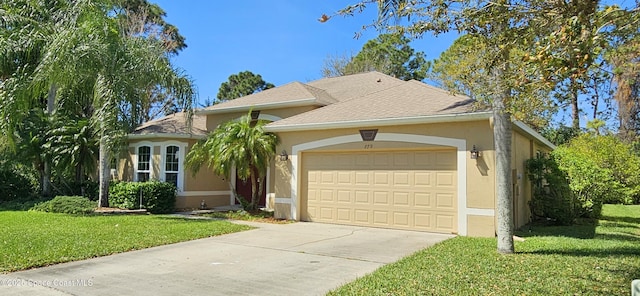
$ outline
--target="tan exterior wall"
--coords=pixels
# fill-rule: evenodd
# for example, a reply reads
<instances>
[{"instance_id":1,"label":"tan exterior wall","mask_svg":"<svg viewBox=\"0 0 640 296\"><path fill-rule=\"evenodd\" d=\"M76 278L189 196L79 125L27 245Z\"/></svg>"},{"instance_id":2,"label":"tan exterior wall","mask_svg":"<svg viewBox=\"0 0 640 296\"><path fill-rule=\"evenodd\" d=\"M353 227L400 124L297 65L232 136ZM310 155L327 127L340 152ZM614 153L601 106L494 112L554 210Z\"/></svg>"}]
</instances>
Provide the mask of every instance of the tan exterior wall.
<instances>
[{"instance_id":1,"label":"tan exterior wall","mask_svg":"<svg viewBox=\"0 0 640 296\"><path fill-rule=\"evenodd\" d=\"M513 195L514 217L514 223L516 228L520 228L529 222L530 215L529 202L531 199L531 184L527 177L525 163L529 159L533 157L532 150L533 140L526 137L520 132L514 131L512 139L512 181Z\"/></svg>"},{"instance_id":2,"label":"tan exterior wall","mask_svg":"<svg viewBox=\"0 0 640 296\"><path fill-rule=\"evenodd\" d=\"M466 141L467 153L471 150L474 144L481 152L481 157L477 160L467 159L466 163L467 187L467 207L471 208L491 210L495 209L495 174L492 131L488 120L480 121L399 126L365 127L361 129L378 129L378 134L385 133L408 134L449 138L462 139ZM279 161L276 165L275 183L273 183L276 201L275 211L278 218L291 218L289 202L292 195L291 188L291 180L292 166L291 161L284 163ZM349 129L339 129L297 132L287 132L279 133L282 142L276 151L286 150L291 155L293 146L318 140L347 135L358 135L360 128L353 128ZM334 145L313 149L308 151L349 151L362 150L381 151L386 150L443 148L440 146L408 142L396 142L374 141L372 142L358 142ZM487 236L488 231L476 232L475 228L469 227L468 235L475 236ZM491 221L491 236L493 236L495 227ZM298 171L301 171L300 157L298 157ZM303 188L302 184L296 184L297 189ZM300 197L303 192L298 192L298 197ZM467 221L470 226L474 221ZM297 178L298 182L302 178Z\"/></svg>"},{"instance_id":3,"label":"tan exterior wall","mask_svg":"<svg viewBox=\"0 0 640 296\"><path fill-rule=\"evenodd\" d=\"M187 139L153 138L155 139L130 140L129 145L123 152L118 163L117 175L119 180L126 181L133 181L136 162L136 146L142 144L152 146L152 179L159 179L162 172L163 158L162 146L168 143L179 143L186 144L186 148L183 155L183 159L180 159L180 168L182 170L182 190L178 192L176 202L176 208L180 209L191 208L199 208L203 199L208 207L230 205L231 193L227 182L220 177L216 175L205 165L194 175L191 171L185 168L184 163L184 158L192 147L197 141L196 139Z\"/></svg>"}]
</instances>

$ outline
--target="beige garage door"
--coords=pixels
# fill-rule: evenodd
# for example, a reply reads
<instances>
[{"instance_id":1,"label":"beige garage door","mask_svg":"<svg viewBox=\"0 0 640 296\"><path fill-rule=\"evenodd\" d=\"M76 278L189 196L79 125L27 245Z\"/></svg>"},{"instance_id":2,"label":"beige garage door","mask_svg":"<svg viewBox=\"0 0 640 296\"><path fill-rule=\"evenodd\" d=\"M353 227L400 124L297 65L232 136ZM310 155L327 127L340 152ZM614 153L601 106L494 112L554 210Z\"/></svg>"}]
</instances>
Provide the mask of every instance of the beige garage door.
<instances>
[{"instance_id":1,"label":"beige garage door","mask_svg":"<svg viewBox=\"0 0 640 296\"><path fill-rule=\"evenodd\" d=\"M302 220L331 223L450 233L457 233L456 152L452 150L424 151L407 151L308 153L302 153Z\"/></svg>"}]
</instances>

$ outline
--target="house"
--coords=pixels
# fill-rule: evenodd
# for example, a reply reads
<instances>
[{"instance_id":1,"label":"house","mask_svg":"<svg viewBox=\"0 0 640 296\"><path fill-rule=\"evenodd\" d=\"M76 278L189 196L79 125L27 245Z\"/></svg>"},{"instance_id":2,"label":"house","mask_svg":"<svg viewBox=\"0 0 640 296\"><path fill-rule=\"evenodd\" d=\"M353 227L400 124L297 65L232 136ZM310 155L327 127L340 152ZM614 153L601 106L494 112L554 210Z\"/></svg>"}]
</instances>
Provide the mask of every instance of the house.
<instances>
[{"instance_id":1,"label":"house","mask_svg":"<svg viewBox=\"0 0 640 296\"><path fill-rule=\"evenodd\" d=\"M226 182L205 167L194 175L183 169L184 154L195 142L221 123L239 118L251 111L252 118L269 121L266 130L277 134L281 141L266 177L265 205L273 209L276 217L298 220L491 237L495 236L496 198L495 160L491 112L474 110L473 100L415 81L404 81L376 72L322 79L306 83L294 82L196 111L190 133L181 113L146 123L129 136L129 149L120 165L119 175L128 180L156 179L173 182L178 188L177 208L198 208L203 201L209 207L235 204L234 198ZM516 228L526 224L530 217L528 202L531 198L531 185L525 174L524 162L538 153L554 149L553 144L521 122L514 122L512 132L513 200ZM245 186L233 176L231 181L241 191Z\"/></svg>"}]
</instances>

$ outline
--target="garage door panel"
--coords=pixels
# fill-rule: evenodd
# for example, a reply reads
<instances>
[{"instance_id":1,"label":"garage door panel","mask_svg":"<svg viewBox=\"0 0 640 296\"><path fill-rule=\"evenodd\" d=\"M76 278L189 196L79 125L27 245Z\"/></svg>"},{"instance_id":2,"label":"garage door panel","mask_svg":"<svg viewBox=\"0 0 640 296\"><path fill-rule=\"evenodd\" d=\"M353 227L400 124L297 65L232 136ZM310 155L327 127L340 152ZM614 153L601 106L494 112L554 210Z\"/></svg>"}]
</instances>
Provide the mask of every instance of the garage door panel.
<instances>
[{"instance_id":1,"label":"garage door panel","mask_svg":"<svg viewBox=\"0 0 640 296\"><path fill-rule=\"evenodd\" d=\"M352 185L353 183L352 172L346 171L338 171L337 174L337 181L338 185Z\"/></svg>"},{"instance_id":2,"label":"garage door panel","mask_svg":"<svg viewBox=\"0 0 640 296\"><path fill-rule=\"evenodd\" d=\"M455 151L406 151L323 153L302 153L302 192L306 193L307 217L303 208L303 218L312 221L414 230L444 232L448 233L456 232L457 198L457 179ZM306 204L304 199L301 204Z\"/></svg>"},{"instance_id":3,"label":"garage door panel","mask_svg":"<svg viewBox=\"0 0 640 296\"><path fill-rule=\"evenodd\" d=\"M338 221L345 222L349 223L348 222L352 221L352 219L351 214L352 210L348 208L338 208L336 211L336 218Z\"/></svg>"},{"instance_id":4,"label":"garage door panel","mask_svg":"<svg viewBox=\"0 0 640 296\"><path fill-rule=\"evenodd\" d=\"M414 186L419 187L431 187L433 183L432 180L432 173L427 171L422 171L418 172L414 172Z\"/></svg>"},{"instance_id":5,"label":"garage door panel","mask_svg":"<svg viewBox=\"0 0 640 296\"><path fill-rule=\"evenodd\" d=\"M398 187L404 186L405 187L409 187L412 182L411 181L411 174L408 172L393 172L393 186L397 188Z\"/></svg>"},{"instance_id":6,"label":"garage door panel","mask_svg":"<svg viewBox=\"0 0 640 296\"><path fill-rule=\"evenodd\" d=\"M413 153L405 152L407 153L397 153L393 154L393 163L394 167L407 167L411 162Z\"/></svg>"},{"instance_id":7,"label":"garage door panel","mask_svg":"<svg viewBox=\"0 0 640 296\"><path fill-rule=\"evenodd\" d=\"M410 220L411 214L407 212L394 212L393 215L393 225L395 225L403 227L410 227Z\"/></svg>"},{"instance_id":8,"label":"garage door panel","mask_svg":"<svg viewBox=\"0 0 640 296\"><path fill-rule=\"evenodd\" d=\"M348 204L352 203L351 197L352 193L352 191L348 190L338 190L337 193L337 202L340 203L348 203Z\"/></svg>"},{"instance_id":9,"label":"garage door panel","mask_svg":"<svg viewBox=\"0 0 640 296\"><path fill-rule=\"evenodd\" d=\"M410 204L410 193L408 192L394 192L393 195L393 206L396 207L408 207Z\"/></svg>"},{"instance_id":10,"label":"garage door panel","mask_svg":"<svg viewBox=\"0 0 640 296\"><path fill-rule=\"evenodd\" d=\"M389 221L389 212L385 211L373 211L373 224L380 226L387 226L390 224Z\"/></svg>"},{"instance_id":11,"label":"garage door panel","mask_svg":"<svg viewBox=\"0 0 640 296\"><path fill-rule=\"evenodd\" d=\"M374 172L374 181L373 185L378 186L389 186L390 184L390 173L388 172L376 172L378 171Z\"/></svg>"},{"instance_id":12,"label":"garage door panel","mask_svg":"<svg viewBox=\"0 0 640 296\"><path fill-rule=\"evenodd\" d=\"M449 210L453 211L454 210L455 204L454 195L450 193L436 193L436 208L439 210Z\"/></svg>"},{"instance_id":13,"label":"garage door panel","mask_svg":"<svg viewBox=\"0 0 640 296\"><path fill-rule=\"evenodd\" d=\"M431 219L432 215L428 213L415 213L414 215L413 213L414 219L414 227L424 230L429 230L433 228L432 226Z\"/></svg>"},{"instance_id":14,"label":"garage door panel","mask_svg":"<svg viewBox=\"0 0 640 296\"><path fill-rule=\"evenodd\" d=\"M385 206L385 207L389 205L389 192L387 191L377 191L372 194L374 195L373 204L377 206Z\"/></svg>"},{"instance_id":15,"label":"garage door panel","mask_svg":"<svg viewBox=\"0 0 640 296\"><path fill-rule=\"evenodd\" d=\"M371 203L371 202L369 198L369 191L355 191L355 203L357 204L366 205Z\"/></svg>"},{"instance_id":16,"label":"garage door panel","mask_svg":"<svg viewBox=\"0 0 640 296\"><path fill-rule=\"evenodd\" d=\"M368 224L369 223L369 219L370 211L366 210L356 209L354 211L354 218L353 222L364 224Z\"/></svg>"},{"instance_id":17,"label":"garage door panel","mask_svg":"<svg viewBox=\"0 0 640 296\"><path fill-rule=\"evenodd\" d=\"M334 185L335 181L334 178L335 172L331 171L325 171L321 172L321 178L320 183L323 185Z\"/></svg>"},{"instance_id":18,"label":"garage door panel","mask_svg":"<svg viewBox=\"0 0 640 296\"><path fill-rule=\"evenodd\" d=\"M425 209L429 209L431 208L433 203L431 199L432 199L432 195L430 193L424 192L416 192L414 195L414 206L418 209L422 208L423 210Z\"/></svg>"},{"instance_id":19,"label":"garage door panel","mask_svg":"<svg viewBox=\"0 0 640 296\"><path fill-rule=\"evenodd\" d=\"M436 186L440 188L445 187L447 187L451 188L454 186L456 177L453 172L437 172L436 175Z\"/></svg>"},{"instance_id":20,"label":"garage door panel","mask_svg":"<svg viewBox=\"0 0 640 296\"><path fill-rule=\"evenodd\" d=\"M442 231L453 231L454 227L455 219L453 215L442 214L438 214L437 216L436 214L436 229Z\"/></svg>"},{"instance_id":21,"label":"garage door panel","mask_svg":"<svg viewBox=\"0 0 640 296\"><path fill-rule=\"evenodd\" d=\"M320 209L320 213L319 218L325 220L335 220L335 216L334 213L335 209L331 207L321 207Z\"/></svg>"}]
</instances>

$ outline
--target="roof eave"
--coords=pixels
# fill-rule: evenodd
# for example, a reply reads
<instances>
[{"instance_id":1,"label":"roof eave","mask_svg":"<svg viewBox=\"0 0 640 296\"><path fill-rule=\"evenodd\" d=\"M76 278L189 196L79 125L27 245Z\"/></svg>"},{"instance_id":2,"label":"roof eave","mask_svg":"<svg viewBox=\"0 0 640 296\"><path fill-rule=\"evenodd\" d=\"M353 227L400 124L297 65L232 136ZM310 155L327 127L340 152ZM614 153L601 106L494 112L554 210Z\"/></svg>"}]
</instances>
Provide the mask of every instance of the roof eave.
<instances>
[{"instance_id":1,"label":"roof eave","mask_svg":"<svg viewBox=\"0 0 640 296\"><path fill-rule=\"evenodd\" d=\"M148 133L144 134L128 134L127 137L130 140L137 140L148 139L161 138L184 139L197 139L197 140L206 138L206 135L201 135L182 133Z\"/></svg>"},{"instance_id":2,"label":"roof eave","mask_svg":"<svg viewBox=\"0 0 640 296\"><path fill-rule=\"evenodd\" d=\"M518 129L534 138L548 147L553 150L556 149L556 146L539 133L534 130L530 127L524 123L520 121L514 120L513 123Z\"/></svg>"},{"instance_id":3,"label":"roof eave","mask_svg":"<svg viewBox=\"0 0 640 296\"><path fill-rule=\"evenodd\" d=\"M435 115L408 117L375 119L347 121L333 122L303 124L281 125L271 126L269 125L265 126L265 130L271 132L282 132L303 131L342 128L352 128L375 125L376 126L406 125L428 123L460 122L482 120L491 118L492 112L475 112L473 113L464 113L440 115Z\"/></svg>"},{"instance_id":4,"label":"roof eave","mask_svg":"<svg viewBox=\"0 0 640 296\"><path fill-rule=\"evenodd\" d=\"M262 110L282 108L291 107L312 106L317 105L325 105L318 102L316 98L306 98L308 99L303 99L287 101L283 102L269 103L249 105L238 106L217 108L213 109L205 109L194 112L198 115L218 114L236 112L244 111L248 111L252 109L258 109Z\"/></svg>"}]
</instances>

